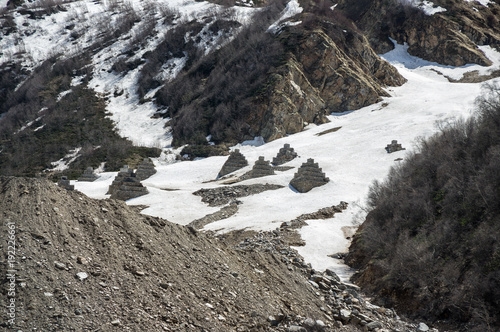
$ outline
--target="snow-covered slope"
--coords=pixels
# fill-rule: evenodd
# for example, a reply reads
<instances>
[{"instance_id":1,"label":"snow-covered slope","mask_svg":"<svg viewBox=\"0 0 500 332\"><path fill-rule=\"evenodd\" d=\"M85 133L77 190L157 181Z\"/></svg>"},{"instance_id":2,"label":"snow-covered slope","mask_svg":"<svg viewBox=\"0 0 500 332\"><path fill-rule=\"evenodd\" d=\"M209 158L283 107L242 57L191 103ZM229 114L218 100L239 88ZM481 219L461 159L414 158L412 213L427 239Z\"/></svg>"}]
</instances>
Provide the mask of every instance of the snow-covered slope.
<instances>
[{"instance_id":1,"label":"snow-covered slope","mask_svg":"<svg viewBox=\"0 0 500 332\"><path fill-rule=\"evenodd\" d=\"M347 277L347 269L328 254L346 251L349 242L344 233L361 223L366 213L365 201L369 186L375 180L382 180L396 161L415 149L415 142L438 131L439 127L456 118L471 116L474 100L481 93L481 84L464 84L450 83L447 78L460 79L464 73L476 70L479 75L486 75L500 68L500 54L486 45L482 49L495 64L489 68L471 65L458 68L442 66L409 56L404 45L397 45L396 49L382 56L397 68L408 81L401 87L388 89L390 97L377 104L356 111L329 116L331 122L320 126L310 125L306 131L261 145L258 139L251 143L237 145L251 165L237 172L236 176L247 172L260 155L270 161L286 142L301 156L288 164L295 168L272 176L244 181L238 184L268 183L284 185L281 189L241 198L238 212L231 217L207 225L204 229L225 232L240 229L271 230L301 215L345 201L349 203L348 209L331 219L310 221L300 232L307 245L296 248L317 270L335 266L340 275ZM67 57L98 44L91 52L92 78L88 86L108 99L107 108L121 135L129 138L137 145L165 148L164 154L155 161L158 173L143 182L149 189L150 194L127 201L134 205L148 205L142 213L162 217L179 224L187 224L219 209L207 205L192 193L201 188L214 188L222 185L223 180L214 181L227 157L215 157L187 162L176 162L170 148L171 138L165 126L168 120L151 117L157 110L150 99L154 94L154 89L141 101L137 93L137 80L143 63L125 73L113 71L113 64L125 54L134 41L138 46L127 61L137 60L160 43L163 36L177 24L194 20L204 22L226 9L205 1L185 0L135 0L128 2L83 0L63 3L64 9L35 18L17 11L11 13L19 31L0 37L0 65L16 59L31 70L56 53ZM288 186L297 168L309 158L313 158L330 179L329 183L302 195ZM99 179L93 183L74 182L76 189L96 198L104 198L116 173L101 173ZM169 60L162 68L162 78L166 80L173 78L185 64L185 56ZM218 35L203 35L204 28L199 34L199 47L205 52L216 49L222 42ZM249 24L249 17L260 9L237 6L229 15L243 25ZM302 11L298 1L291 1L272 29ZM114 39L106 41L103 32L117 28L125 20L131 20L131 27ZM389 154L383 148L393 140L398 140L407 150ZM41 9L36 1L29 6L32 11ZM171 23L164 21L166 13L173 15ZM317 134L339 127L337 131L322 135ZM81 84L81 79L73 79L73 85ZM0 8L6 5L6 1L0 1Z\"/></svg>"},{"instance_id":2,"label":"snow-covered slope","mask_svg":"<svg viewBox=\"0 0 500 332\"><path fill-rule=\"evenodd\" d=\"M390 97L379 103L356 111L330 116L331 123L319 126L311 125L306 131L262 145L254 144L241 144L237 146L251 164L234 175L240 175L248 171L259 156L264 156L266 160L271 160L285 143L291 144L300 157L287 164L296 168L275 175L245 181L238 184L268 183L281 184L284 188L238 199L242 202L237 213L229 218L207 225L204 229L225 232L240 229L273 230L283 222L292 220L300 215L345 201L349 203L348 209L331 219L306 221L309 225L299 230L307 245L296 248L316 269L335 268L340 275L348 277L348 269L328 255L346 251L349 242L344 235L344 230L358 225L366 214L365 201L370 184L375 180L383 180L391 166L396 165L399 159L414 150L417 141L438 131L439 127L457 118L471 116L474 108L474 100L481 92L481 84L463 84L451 83L443 76L458 77L471 70L488 71L500 68L499 52L489 50L490 59L496 62L493 67L466 66L459 68L445 67L410 56L403 45L397 45L395 50L382 56L395 66L409 82L401 87L389 89ZM142 213L163 217L175 223L186 224L207 214L215 212L218 208L209 207L192 193L201 188L210 188L222 185L223 180L214 181L227 157L213 157L189 162L171 163L161 159L155 161L158 173L142 183L148 187L150 194L130 200L128 204L149 206ZM302 194L295 191L288 185L297 168L309 158L313 158L330 179L330 183ZM76 188L94 197L103 198L114 174L103 173L98 181L91 183L75 182ZM383 148L393 140L398 140L407 150L388 154ZM317 134L340 126L338 131L322 135Z\"/></svg>"}]
</instances>

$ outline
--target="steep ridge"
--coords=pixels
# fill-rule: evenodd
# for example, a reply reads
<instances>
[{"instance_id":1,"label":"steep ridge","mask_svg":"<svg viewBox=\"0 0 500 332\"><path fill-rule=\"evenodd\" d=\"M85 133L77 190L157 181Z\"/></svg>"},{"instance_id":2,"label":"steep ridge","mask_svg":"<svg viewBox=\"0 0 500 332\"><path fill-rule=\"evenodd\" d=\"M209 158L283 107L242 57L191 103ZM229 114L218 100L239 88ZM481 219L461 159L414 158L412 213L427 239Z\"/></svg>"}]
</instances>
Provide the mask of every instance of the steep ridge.
<instances>
[{"instance_id":1,"label":"steep ridge","mask_svg":"<svg viewBox=\"0 0 500 332\"><path fill-rule=\"evenodd\" d=\"M164 115L172 118L173 140L174 146L185 143L206 144L205 137L210 136L214 143L235 142L260 136L269 141L301 131L309 123L321 124L327 122L326 115L331 113L357 109L378 102L382 96L388 96L383 88L387 86L399 86L406 80L389 64L377 56L361 33L343 16L330 8L318 9L316 4L308 4L302 13L298 13L289 20L269 29L271 19L277 17L271 9L266 9L267 17L260 12L251 25L226 46L202 59L196 64L182 72L157 93L157 100L169 110Z\"/></svg>"},{"instance_id":2,"label":"steep ridge","mask_svg":"<svg viewBox=\"0 0 500 332\"><path fill-rule=\"evenodd\" d=\"M271 76L267 89L267 95L257 106L258 114L263 114L263 118L250 121L250 123L258 122L259 126L253 125L254 132L263 136L268 141L301 131L309 123L321 124L327 121L326 114L354 110L380 101L382 96L389 96L382 88L388 86L399 86L406 80L390 65L375 54L363 36L352 29L346 30L340 25L329 26L333 21L328 21L315 28L319 22L311 23L312 29L289 27L278 36L288 52L288 61ZM318 19L309 17L310 21Z\"/></svg>"},{"instance_id":3,"label":"steep ridge","mask_svg":"<svg viewBox=\"0 0 500 332\"><path fill-rule=\"evenodd\" d=\"M200 329L225 330L236 324L252 326L266 321L268 315L299 313L320 319L323 315L319 299L298 275L292 273L271 255L236 252L211 236L155 218L145 216L121 202L112 200L95 201L78 192L68 192L45 180L1 178L2 219L16 225L18 282L18 328L44 327L48 330L93 330L100 327L105 329L159 330L164 327L180 330ZM83 271L89 276L82 281L76 276ZM118 319L117 328L112 322ZM3 256L2 265L7 264Z\"/></svg>"}]
</instances>

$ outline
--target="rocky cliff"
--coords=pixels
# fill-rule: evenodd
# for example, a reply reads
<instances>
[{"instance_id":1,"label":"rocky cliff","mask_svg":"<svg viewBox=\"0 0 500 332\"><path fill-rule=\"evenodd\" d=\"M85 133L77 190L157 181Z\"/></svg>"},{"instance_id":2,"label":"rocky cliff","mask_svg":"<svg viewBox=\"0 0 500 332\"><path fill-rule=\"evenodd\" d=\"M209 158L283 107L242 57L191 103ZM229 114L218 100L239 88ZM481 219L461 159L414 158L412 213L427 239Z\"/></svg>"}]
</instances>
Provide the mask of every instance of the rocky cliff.
<instances>
[{"instance_id":1,"label":"rocky cliff","mask_svg":"<svg viewBox=\"0 0 500 332\"><path fill-rule=\"evenodd\" d=\"M321 25L311 29L291 27L278 36L288 52L286 56L287 60L268 80L267 97L259 100L258 108L260 117L253 116L250 121L252 128L266 140L271 140L301 131L309 123L319 124L327 121L326 114L354 110L380 101L382 96L389 96L382 87L401 85L405 80L396 69L377 56L368 43L365 37L351 29L347 30L339 25L328 26L323 21Z\"/></svg>"},{"instance_id":2,"label":"rocky cliff","mask_svg":"<svg viewBox=\"0 0 500 332\"><path fill-rule=\"evenodd\" d=\"M437 62L444 65L461 66L470 63L474 63L488 66L492 63L476 45L490 45L497 48L500 42L500 26L498 22L500 10L500 4L490 1L486 6L476 2L458 1L436 1L430 4L436 12L433 14L422 7L412 5L408 2L394 0L388 1L351 1L341 0L338 7L345 11L346 15L355 21L357 25L367 36L372 47L379 53L387 52L393 47L389 37L400 43L407 43L409 47L409 53L427 60Z\"/></svg>"}]
</instances>

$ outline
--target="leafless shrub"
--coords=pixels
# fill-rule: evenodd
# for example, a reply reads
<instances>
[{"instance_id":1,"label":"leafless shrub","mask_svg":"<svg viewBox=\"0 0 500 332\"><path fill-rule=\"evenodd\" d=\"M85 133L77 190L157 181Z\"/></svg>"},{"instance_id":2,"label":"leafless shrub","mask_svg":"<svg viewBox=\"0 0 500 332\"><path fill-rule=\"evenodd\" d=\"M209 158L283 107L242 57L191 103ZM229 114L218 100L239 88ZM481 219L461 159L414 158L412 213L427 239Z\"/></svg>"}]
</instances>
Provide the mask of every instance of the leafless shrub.
<instances>
[{"instance_id":1,"label":"leafless shrub","mask_svg":"<svg viewBox=\"0 0 500 332\"><path fill-rule=\"evenodd\" d=\"M394 294L392 300L404 305L399 306L428 319L447 319L457 322L468 322L480 329L497 330L500 325L500 278L500 162L500 86L487 84L485 93L477 102L478 116L472 119L458 121L449 126L444 126L439 134L421 143L419 153L409 156L401 166L393 168L384 183L373 183L369 195L369 203L372 208L354 245L363 252L358 261L361 265L386 262L384 270L379 269L371 288L376 293L384 292ZM415 300L408 301L408 291Z\"/></svg>"}]
</instances>

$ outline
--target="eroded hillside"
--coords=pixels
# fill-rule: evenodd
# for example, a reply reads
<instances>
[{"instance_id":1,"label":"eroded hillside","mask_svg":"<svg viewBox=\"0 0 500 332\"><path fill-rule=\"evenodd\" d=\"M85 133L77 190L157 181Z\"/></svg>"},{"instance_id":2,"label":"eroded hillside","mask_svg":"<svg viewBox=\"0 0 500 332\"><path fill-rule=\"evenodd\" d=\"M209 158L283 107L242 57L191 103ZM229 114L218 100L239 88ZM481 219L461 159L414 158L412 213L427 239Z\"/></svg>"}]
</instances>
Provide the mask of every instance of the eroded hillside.
<instances>
[{"instance_id":1,"label":"eroded hillside","mask_svg":"<svg viewBox=\"0 0 500 332\"><path fill-rule=\"evenodd\" d=\"M2 306L13 297L16 305L14 324L10 324L6 311L2 311L2 328L77 331L95 330L110 331L137 330L160 331L280 331L305 329L312 331L362 331L365 326L410 328L414 325L403 322L391 310L368 306L355 289L340 283L334 273L326 274L314 271L282 241L271 233L248 234L247 241L237 233L225 236L226 240L160 219L143 215L122 202L113 200L93 200L78 192L67 191L46 180L2 177L0 181L0 212L3 235L14 229L16 248L14 257L1 256L2 271L8 271L13 277L3 275L1 284ZM9 289L14 289L14 294L7 295ZM2 250L6 249L6 241L2 242Z\"/></svg>"}]
</instances>

